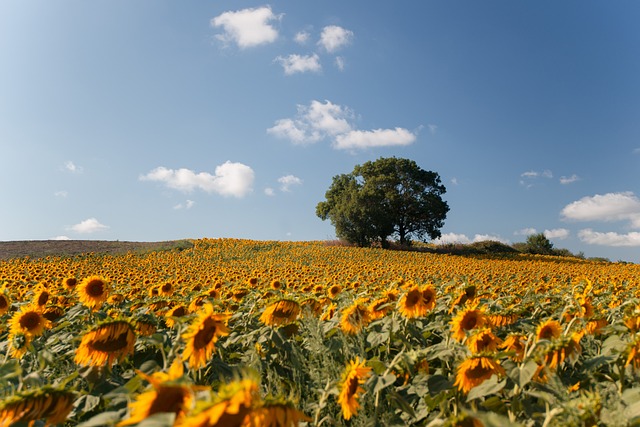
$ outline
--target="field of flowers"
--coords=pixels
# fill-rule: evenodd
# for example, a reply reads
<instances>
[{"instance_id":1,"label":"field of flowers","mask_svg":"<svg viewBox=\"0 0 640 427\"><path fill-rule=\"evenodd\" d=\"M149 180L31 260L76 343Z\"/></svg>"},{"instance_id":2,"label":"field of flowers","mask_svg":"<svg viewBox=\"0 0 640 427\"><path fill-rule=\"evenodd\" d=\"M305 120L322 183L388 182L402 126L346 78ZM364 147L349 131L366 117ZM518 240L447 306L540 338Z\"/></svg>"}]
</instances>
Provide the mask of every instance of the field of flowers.
<instances>
[{"instance_id":1,"label":"field of flowers","mask_svg":"<svg viewBox=\"0 0 640 427\"><path fill-rule=\"evenodd\" d=\"M190 249L118 255L85 254L71 257L21 258L0 262L0 427L25 425L138 426L501 426L640 425L640 265L539 256L471 257L329 246L319 242L270 242L226 239L200 239Z\"/></svg>"}]
</instances>

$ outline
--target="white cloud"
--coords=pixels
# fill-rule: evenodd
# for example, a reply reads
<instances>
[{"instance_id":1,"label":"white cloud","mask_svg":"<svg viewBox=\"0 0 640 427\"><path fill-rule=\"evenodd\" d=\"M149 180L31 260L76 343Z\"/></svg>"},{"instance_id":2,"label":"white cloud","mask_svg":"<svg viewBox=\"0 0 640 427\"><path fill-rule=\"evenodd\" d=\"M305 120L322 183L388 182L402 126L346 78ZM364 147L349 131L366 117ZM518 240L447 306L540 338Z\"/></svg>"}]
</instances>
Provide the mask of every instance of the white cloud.
<instances>
[{"instance_id":1,"label":"white cloud","mask_svg":"<svg viewBox=\"0 0 640 427\"><path fill-rule=\"evenodd\" d=\"M560 229L553 229L551 230L545 229L543 233L548 239L557 239L561 240L566 239L569 235L570 234L569 230L562 228L558 228Z\"/></svg>"},{"instance_id":2,"label":"white cloud","mask_svg":"<svg viewBox=\"0 0 640 427\"><path fill-rule=\"evenodd\" d=\"M52 240L70 240L70 238L68 236L60 235L58 236L57 236L51 239Z\"/></svg>"},{"instance_id":3,"label":"white cloud","mask_svg":"<svg viewBox=\"0 0 640 427\"><path fill-rule=\"evenodd\" d=\"M231 11L225 12L211 20L211 25L216 28L220 27L224 30L224 34L219 34L215 37L225 43L235 42L238 47L242 49L274 42L278 36L278 32L270 23L279 20L282 15L275 15L269 6L264 6L257 8L249 8L236 11Z\"/></svg>"},{"instance_id":4,"label":"white cloud","mask_svg":"<svg viewBox=\"0 0 640 427\"><path fill-rule=\"evenodd\" d=\"M433 135L437 133L438 126L434 124L428 124L429 132Z\"/></svg>"},{"instance_id":5,"label":"white cloud","mask_svg":"<svg viewBox=\"0 0 640 427\"><path fill-rule=\"evenodd\" d=\"M355 114L348 108L335 104L327 100L323 103L314 99L308 106L298 105L296 117L277 120L273 127L266 129L268 133L280 138L287 139L295 144L314 143L329 138L333 139L332 146L337 149L362 149L372 147L397 146L404 146L413 143L416 139L416 133L411 132L406 129L397 127L393 129L379 129L368 131L355 130L351 122Z\"/></svg>"},{"instance_id":6,"label":"white cloud","mask_svg":"<svg viewBox=\"0 0 640 427\"><path fill-rule=\"evenodd\" d=\"M459 185L458 179L455 177L454 176L451 180L451 183L454 185Z\"/></svg>"},{"instance_id":7,"label":"white cloud","mask_svg":"<svg viewBox=\"0 0 640 427\"><path fill-rule=\"evenodd\" d=\"M474 234L473 242L488 241L497 241L505 244L509 244L509 241L501 237L496 235L482 234L476 234L475 236Z\"/></svg>"},{"instance_id":8,"label":"white cloud","mask_svg":"<svg viewBox=\"0 0 640 427\"><path fill-rule=\"evenodd\" d=\"M572 183L580 180L579 176L575 174L574 174L569 177L561 176L560 179L560 183L564 185Z\"/></svg>"},{"instance_id":9,"label":"white cloud","mask_svg":"<svg viewBox=\"0 0 640 427\"><path fill-rule=\"evenodd\" d=\"M293 175L288 175L278 178L278 182L281 184L280 189L280 190L284 192L288 192L291 191L291 186L297 185L301 185L303 181L299 178Z\"/></svg>"},{"instance_id":10,"label":"white cloud","mask_svg":"<svg viewBox=\"0 0 640 427\"><path fill-rule=\"evenodd\" d=\"M65 190L62 190L54 192L54 196L62 198L64 198L68 197L68 192Z\"/></svg>"},{"instance_id":11,"label":"white cloud","mask_svg":"<svg viewBox=\"0 0 640 427\"><path fill-rule=\"evenodd\" d=\"M456 243L467 244L472 242L467 236L463 234L449 233L445 233L438 238L433 240L433 243L438 244L445 244Z\"/></svg>"},{"instance_id":12,"label":"white cloud","mask_svg":"<svg viewBox=\"0 0 640 427\"><path fill-rule=\"evenodd\" d=\"M224 164L217 166L213 175L209 173L205 172L196 173L191 170L184 168L174 170L163 167L159 167L151 171L145 175L141 175L139 179L145 181L154 181L163 182L167 187L185 192L190 192L196 189L199 189L209 193L216 193L224 196L243 197L252 191L252 187L254 180L254 171L248 166L241 163L233 163L227 160Z\"/></svg>"},{"instance_id":13,"label":"white cloud","mask_svg":"<svg viewBox=\"0 0 640 427\"><path fill-rule=\"evenodd\" d=\"M327 52L332 53L349 44L350 44L353 37L353 32L338 26L333 25L331 26L327 26L323 28L318 45L324 48Z\"/></svg>"},{"instance_id":14,"label":"white cloud","mask_svg":"<svg viewBox=\"0 0 640 427\"><path fill-rule=\"evenodd\" d=\"M72 173L82 173L83 169L82 167L76 165L71 161L66 161L64 165L64 168L68 171Z\"/></svg>"},{"instance_id":15,"label":"white cloud","mask_svg":"<svg viewBox=\"0 0 640 427\"><path fill-rule=\"evenodd\" d=\"M195 203L195 201L187 199L185 203L184 204L180 203L176 205L172 208L176 209L174 210L187 209L187 210L193 207Z\"/></svg>"},{"instance_id":16,"label":"white cloud","mask_svg":"<svg viewBox=\"0 0 640 427\"><path fill-rule=\"evenodd\" d=\"M310 36L309 32L303 31L299 31L294 37L294 41L299 44L304 45L308 40Z\"/></svg>"},{"instance_id":17,"label":"white cloud","mask_svg":"<svg viewBox=\"0 0 640 427\"><path fill-rule=\"evenodd\" d=\"M528 171L521 174L521 177L530 178L535 178L539 176L539 173L535 171Z\"/></svg>"},{"instance_id":18,"label":"white cloud","mask_svg":"<svg viewBox=\"0 0 640 427\"><path fill-rule=\"evenodd\" d=\"M372 147L403 146L412 144L416 139L416 135L406 129L398 127L394 129L378 129L370 131L365 131L353 130L344 134L337 135L333 147L339 149L362 149Z\"/></svg>"},{"instance_id":19,"label":"white cloud","mask_svg":"<svg viewBox=\"0 0 640 427\"><path fill-rule=\"evenodd\" d=\"M524 228L514 232L514 236L515 235L527 236L538 233L536 232L538 231L534 228Z\"/></svg>"},{"instance_id":20,"label":"white cloud","mask_svg":"<svg viewBox=\"0 0 640 427\"><path fill-rule=\"evenodd\" d=\"M341 71L344 71L345 67L345 61L343 57L339 56L338 55L335 59L335 64L337 68Z\"/></svg>"},{"instance_id":21,"label":"white cloud","mask_svg":"<svg viewBox=\"0 0 640 427\"><path fill-rule=\"evenodd\" d=\"M103 230L110 228L109 227L100 223L96 218L89 218L79 223L74 225L69 228L72 231L83 234L88 234Z\"/></svg>"},{"instance_id":22,"label":"white cloud","mask_svg":"<svg viewBox=\"0 0 640 427\"><path fill-rule=\"evenodd\" d=\"M270 196L275 196L275 191L273 188L269 187L268 187L264 189L264 191L265 195Z\"/></svg>"},{"instance_id":23,"label":"white cloud","mask_svg":"<svg viewBox=\"0 0 640 427\"><path fill-rule=\"evenodd\" d=\"M286 57L279 56L275 59L283 66L286 75L291 75L296 73L313 72L320 72L322 68L317 54L303 56L295 54L292 54Z\"/></svg>"},{"instance_id":24,"label":"white cloud","mask_svg":"<svg viewBox=\"0 0 640 427\"><path fill-rule=\"evenodd\" d=\"M466 244L483 241L498 241L503 243L508 244L509 242L499 236L484 234L475 234L472 240L464 234L446 233L439 238L433 240L433 243L438 244L446 244L455 243Z\"/></svg>"},{"instance_id":25,"label":"white cloud","mask_svg":"<svg viewBox=\"0 0 640 427\"><path fill-rule=\"evenodd\" d=\"M640 246L640 232L632 232L625 234L621 234L613 232L596 232L591 229L583 229L578 232L578 235L581 241L590 244L609 246L616 246L618 247L623 246L627 247Z\"/></svg>"},{"instance_id":26,"label":"white cloud","mask_svg":"<svg viewBox=\"0 0 640 427\"><path fill-rule=\"evenodd\" d=\"M588 196L569 204L562 209L561 214L564 219L583 221L630 221L632 228L640 228L640 199L631 192L621 192L617 193L609 193L602 195Z\"/></svg>"},{"instance_id":27,"label":"white cloud","mask_svg":"<svg viewBox=\"0 0 640 427\"><path fill-rule=\"evenodd\" d=\"M327 100L323 103L315 100L309 106L297 105L298 113L296 119L284 119L278 120L272 128L267 129L267 132L277 137L288 139L297 144L317 142L327 137L347 132L352 128L348 120L353 114L349 109L333 103Z\"/></svg>"}]
</instances>

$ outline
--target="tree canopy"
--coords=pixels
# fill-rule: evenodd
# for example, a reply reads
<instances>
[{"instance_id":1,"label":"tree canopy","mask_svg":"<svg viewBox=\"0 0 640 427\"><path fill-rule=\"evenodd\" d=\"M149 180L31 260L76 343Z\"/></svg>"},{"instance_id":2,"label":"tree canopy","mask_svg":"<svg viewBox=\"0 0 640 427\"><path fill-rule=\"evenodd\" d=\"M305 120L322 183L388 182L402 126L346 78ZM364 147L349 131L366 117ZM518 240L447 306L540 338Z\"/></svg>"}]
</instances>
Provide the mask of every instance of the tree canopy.
<instances>
[{"instance_id":1,"label":"tree canopy","mask_svg":"<svg viewBox=\"0 0 640 427\"><path fill-rule=\"evenodd\" d=\"M366 246L378 241L385 245L388 237L394 237L402 244L410 243L412 238L421 240L434 239L441 236L440 231L450 207L441 197L446 191L437 173L421 169L413 160L391 157L356 165L352 173L334 176L330 187L325 195L326 200L317 204L316 213L322 220L329 219L334 226L338 237L361 246Z\"/></svg>"}]
</instances>

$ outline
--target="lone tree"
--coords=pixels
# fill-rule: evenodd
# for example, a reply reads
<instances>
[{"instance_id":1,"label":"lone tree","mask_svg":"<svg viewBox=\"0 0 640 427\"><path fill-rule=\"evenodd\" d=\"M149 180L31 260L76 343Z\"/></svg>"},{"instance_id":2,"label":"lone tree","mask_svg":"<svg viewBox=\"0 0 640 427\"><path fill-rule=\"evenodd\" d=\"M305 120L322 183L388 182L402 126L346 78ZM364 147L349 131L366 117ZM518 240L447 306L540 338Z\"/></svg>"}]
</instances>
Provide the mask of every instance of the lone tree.
<instances>
[{"instance_id":1,"label":"lone tree","mask_svg":"<svg viewBox=\"0 0 640 427\"><path fill-rule=\"evenodd\" d=\"M378 240L386 248L388 236L396 237L401 245L410 243L412 238L421 240L434 239L441 236L440 229L443 225L449 208L447 203L441 197L446 191L437 173L421 169L413 160L391 157L367 162L362 165L356 165L352 173L335 176L330 187L325 195L326 201L318 203L315 214L323 220L329 219L334 226L338 237L361 246L367 246Z\"/></svg>"}]
</instances>

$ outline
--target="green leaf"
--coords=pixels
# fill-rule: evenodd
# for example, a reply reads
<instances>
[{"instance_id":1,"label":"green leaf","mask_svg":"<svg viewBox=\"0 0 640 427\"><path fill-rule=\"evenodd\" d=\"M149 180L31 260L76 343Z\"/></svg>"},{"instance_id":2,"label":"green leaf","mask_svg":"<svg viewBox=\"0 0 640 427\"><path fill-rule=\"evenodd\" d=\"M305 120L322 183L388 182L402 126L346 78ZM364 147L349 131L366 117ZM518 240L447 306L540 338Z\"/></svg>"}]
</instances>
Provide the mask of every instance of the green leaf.
<instances>
[{"instance_id":1,"label":"green leaf","mask_svg":"<svg viewBox=\"0 0 640 427\"><path fill-rule=\"evenodd\" d=\"M11 359L0 366L0 381L4 381L10 379L18 377L22 374L22 369L20 365L19 360L15 359Z\"/></svg>"},{"instance_id":2,"label":"green leaf","mask_svg":"<svg viewBox=\"0 0 640 427\"><path fill-rule=\"evenodd\" d=\"M389 374L382 376L378 376L374 387L373 392L376 393L386 388L391 385L396 381L396 377L394 374L390 373Z\"/></svg>"},{"instance_id":3,"label":"green leaf","mask_svg":"<svg viewBox=\"0 0 640 427\"><path fill-rule=\"evenodd\" d=\"M97 415L93 417L87 421L80 424L76 427L101 427L112 426L118 423L121 419L125 412L124 410L120 411L114 411L104 412Z\"/></svg>"},{"instance_id":4,"label":"green leaf","mask_svg":"<svg viewBox=\"0 0 640 427\"><path fill-rule=\"evenodd\" d=\"M432 396L449 390L453 387L453 383L446 377L442 375L432 375L427 381L429 389L429 394Z\"/></svg>"},{"instance_id":5,"label":"green leaf","mask_svg":"<svg viewBox=\"0 0 640 427\"><path fill-rule=\"evenodd\" d=\"M640 417L640 388L633 388L625 390L622 394L622 400L627 406L624 411L625 416L629 419L632 419Z\"/></svg>"},{"instance_id":6,"label":"green leaf","mask_svg":"<svg viewBox=\"0 0 640 427\"><path fill-rule=\"evenodd\" d=\"M619 335L611 335L603 342L601 352L602 356L617 356L621 353L626 349L627 343L622 340Z\"/></svg>"},{"instance_id":7,"label":"green leaf","mask_svg":"<svg viewBox=\"0 0 640 427\"><path fill-rule=\"evenodd\" d=\"M142 427L172 427L174 424L176 415L173 413L157 413L148 417L135 426Z\"/></svg>"},{"instance_id":8,"label":"green leaf","mask_svg":"<svg viewBox=\"0 0 640 427\"><path fill-rule=\"evenodd\" d=\"M494 374L490 379L486 380L481 384L475 387L469 391L467 398L467 402L489 395L497 393L505 387L506 383L506 379L502 381L498 382L498 377Z\"/></svg>"},{"instance_id":9,"label":"green leaf","mask_svg":"<svg viewBox=\"0 0 640 427\"><path fill-rule=\"evenodd\" d=\"M528 360L527 362L520 366L519 370L520 370L517 383L521 388L528 384L531 380L535 374L535 373L538 368L538 364L532 360Z\"/></svg>"},{"instance_id":10,"label":"green leaf","mask_svg":"<svg viewBox=\"0 0 640 427\"><path fill-rule=\"evenodd\" d=\"M388 394L390 402L395 406L404 412L410 415L411 417L416 418L416 414L410 404L398 393L394 389L390 389Z\"/></svg>"},{"instance_id":11,"label":"green leaf","mask_svg":"<svg viewBox=\"0 0 640 427\"><path fill-rule=\"evenodd\" d=\"M367 342L373 347L376 347L381 344L386 343L389 338L389 331L378 332L376 331L372 331L368 334L367 338Z\"/></svg>"}]
</instances>

